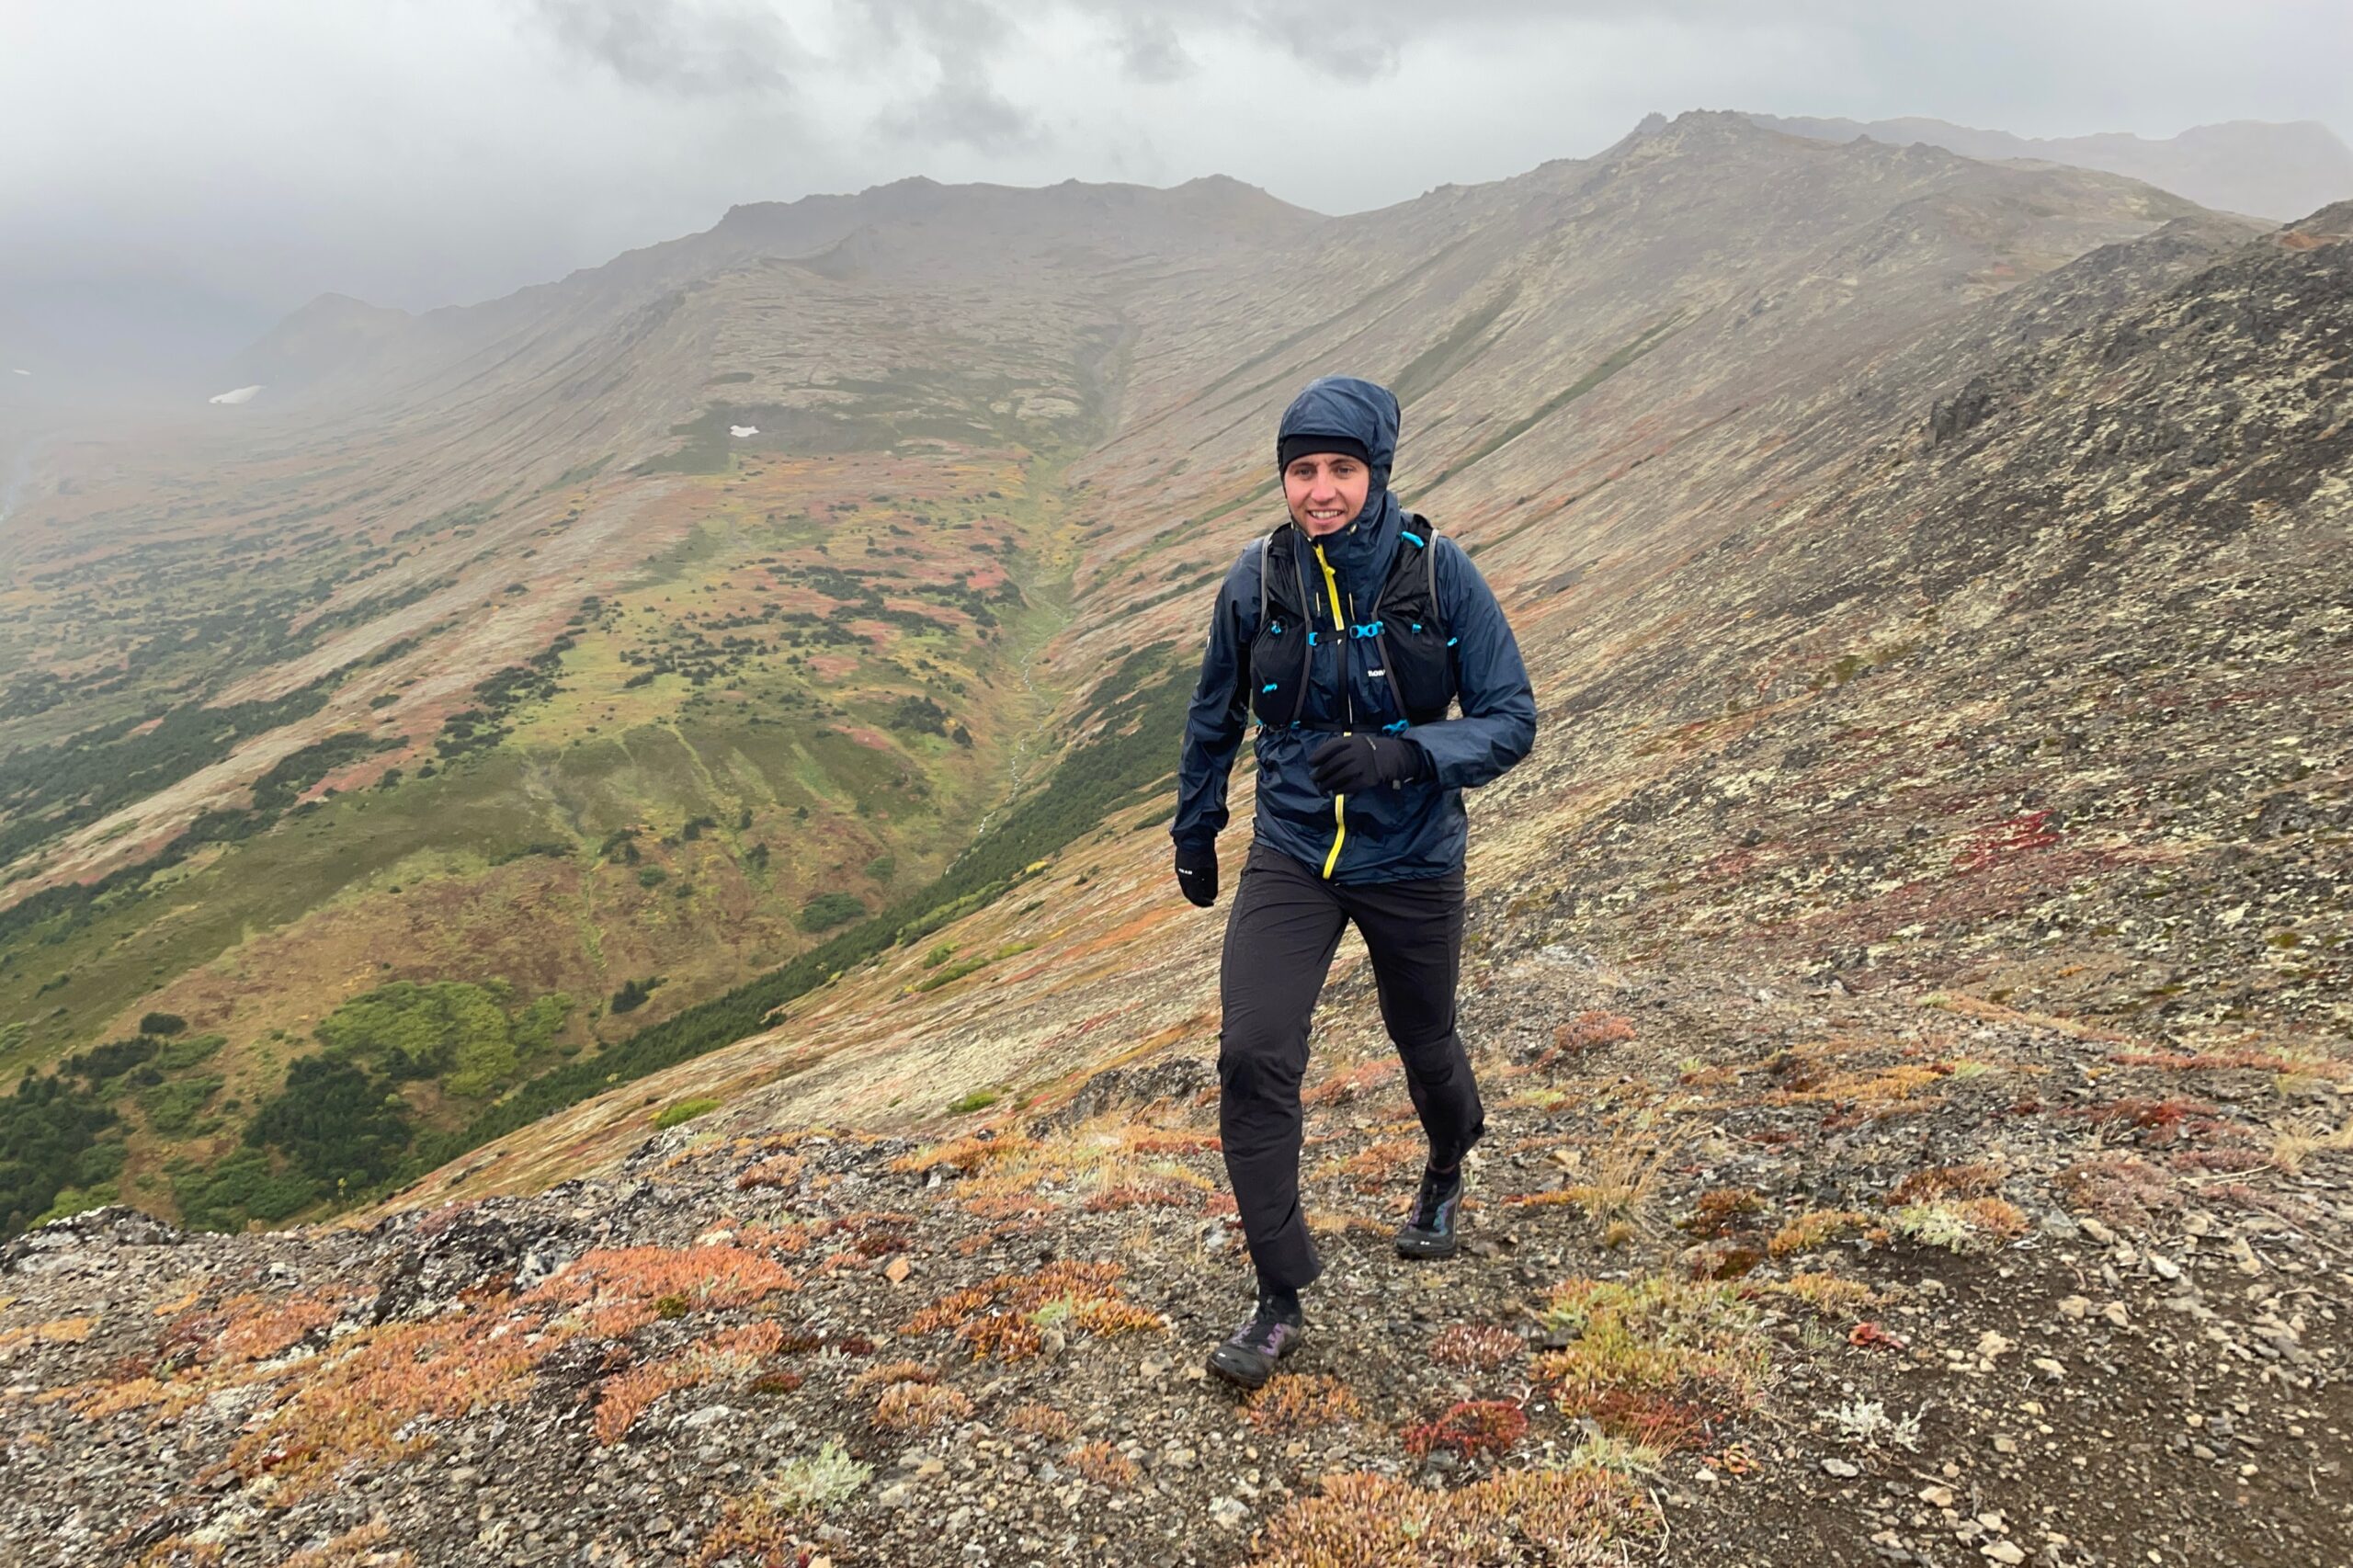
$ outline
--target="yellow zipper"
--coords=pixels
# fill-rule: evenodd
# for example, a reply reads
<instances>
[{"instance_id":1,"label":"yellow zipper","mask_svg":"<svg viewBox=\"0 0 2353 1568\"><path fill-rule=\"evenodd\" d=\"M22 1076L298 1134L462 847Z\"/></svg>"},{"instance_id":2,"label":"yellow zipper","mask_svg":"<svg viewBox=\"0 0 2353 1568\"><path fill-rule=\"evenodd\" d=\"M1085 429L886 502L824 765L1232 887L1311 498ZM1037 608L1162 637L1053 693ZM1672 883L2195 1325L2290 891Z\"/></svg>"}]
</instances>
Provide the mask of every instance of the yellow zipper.
<instances>
[{"instance_id":1,"label":"yellow zipper","mask_svg":"<svg viewBox=\"0 0 2353 1568\"><path fill-rule=\"evenodd\" d=\"M1318 540L1313 547L1330 597L1336 643L1339 650L1340 683L1347 722L1352 723L1352 704L1348 691L1348 675L1345 621L1335 574L1324 554L1321 544ZM1346 795L1335 794L1336 837L1320 873L1327 880L1332 876L1345 840L1346 827L1344 811ZM1343 736L1352 733L1348 728L1343 728Z\"/></svg>"}]
</instances>

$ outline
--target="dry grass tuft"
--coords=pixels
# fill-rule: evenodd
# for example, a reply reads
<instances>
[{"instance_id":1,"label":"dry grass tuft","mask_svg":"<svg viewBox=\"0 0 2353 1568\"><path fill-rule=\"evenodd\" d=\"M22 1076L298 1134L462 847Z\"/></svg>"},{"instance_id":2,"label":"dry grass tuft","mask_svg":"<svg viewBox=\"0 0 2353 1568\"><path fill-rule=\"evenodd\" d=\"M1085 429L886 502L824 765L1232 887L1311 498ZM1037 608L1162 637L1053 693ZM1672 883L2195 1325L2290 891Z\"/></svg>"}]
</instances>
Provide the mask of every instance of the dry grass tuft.
<instances>
[{"instance_id":1,"label":"dry grass tuft","mask_svg":"<svg viewBox=\"0 0 2353 1568\"><path fill-rule=\"evenodd\" d=\"M790 1188L797 1184L807 1166L806 1156L790 1153L780 1153L753 1164L737 1176L734 1185L739 1191L759 1188Z\"/></svg>"},{"instance_id":2,"label":"dry grass tuft","mask_svg":"<svg viewBox=\"0 0 2353 1568\"><path fill-rule=\"evenodd\" d=\"M408 1551L391 1544L394 1539L389 1521L380 1516L316 1547L301 1550L284 1559L279 1568L407 1568L416 1561Z\"/></svg>"},{"instance_id":3,"label":"dry grass tuft","mask_svg":"<svg viewBox=\"0 0 2353 1568\"><path fill-rule=\"evenodd\" d=\"M1392 1565L1447 1563L1451 1568L1502 1568L1507 1564L1544 1562L1565 1568L1620 1561L1604 1543L1655 1535L1660 1525L1655 1507L1628 1477L1592 1466L1506 1471L1459 1490L1438 1493L1372 1472L1357 1472L1325 1477L1318 1496L1293 1501L1271 1520L1257 1539L1253 1562L1266 1568L1389 1568Z\"/></svg>"},{"instance_id":4,"label":"dry grass tuft","mask_svg":"<svg viewBox=\"0 0 2353 1568\"><path fill-rule=\"evenodd\" d=\"M949 1330L972 1348L974 1358L1017 1361L1035 1355L1043 1346L1045 1329L1063 1325L1100 1335L1163 1330L1166 1325L1160 1316L1123 1300L1114 1283L1122 1271L1119 1264L1063 1261L1025 1275L1001 1275L980 1285L951 1293L911 1317L901 1331L914 1335Z\"/></svg>"},{"instance_id":5,"label":"dry grass tuft","mask_svg":"<svg viewBox=\"0 0 2353 1568\"><path fill-rule=\"evenodd\" d=\"M1139 1473L1137 1465L1106 1441L1097 1440L1075 1449L1067 1456L1070 1465L1088 1480L1115 1490L1124 1489L1133 1484Z\"/></svg>"},{"instance_id":6,"label":"dry grass tuft","mask_svg":"<svg viewBox=\"0 0 2353 1568\"><path fill-rule=\"evenodd\" d=\"M1865 1284L1825 1272L1807 1271L1795 1273L1784 1280L1751 1288L1746 1293L1752 1296L1783 1298L1802 1303L1824 1318L1841 1319L1858 1316L1862 1311L1880 1303L1879 1293Z\"/></svg>"},{"instance_id":7,"label":"dry grass tuft","mask_svg":"<svg viewBox=\"0 0 2353 1568\"><path fill-rule=\"evenodd\" d=\"M1593 1146L1558 1150L1553 1158L1569 1172L1571 1179L1559 1189L1506 1198L1506 1205L1518 1207L1576 1206L1599 1227L1628 1226L1632 1233L1654 1230L1650 1213L1662 1172L1680 1156L1687 1139L1663 1123L1658 1111L1646 1109L1613 1118L1605 1137Z\"/></svg>"},{"instance_id":8,"label":"dry grass tuft","mask_svg":"<svg viewBox=\"0 0 2353 1568\"><path fill-rule=\"evenodd\" d=\"M973 1408L969 1398L958 1390L935 1383L900 1382L891 1385L878 1400L875 1414L876 1425L902 1434L925 1433L946 1424L970 1418Z\"/></svg>"},{"instance_id":9,"label":"dry grass tuft","mask_svg":"<svg viewBox=\"0 0 2353 1568\"><path fill-rule=\"evenodd\" d=\"M1573 1279L1557 1288L1538 1316L1548 1331L1575 1336L1568 1346L1536 1357L1534 1375L1554 1385L1563 1415L1591 1415L1607 1434L1653 1448L1695 1447L1726 1422L1760 1407L1768 1369L1766 1343L1756 1311L1736 1286L1659 1276L1627 1282Z\"/></svg>"},{"instance_id":10,"label":"dry grass tuft","mask_svg":"<svg viewBox=\"0 0 2353 1568\"><path fill-rule=\"evenodd\" d=\"M519 1304L527 1308L544 1303L569 1309L581 1327L602 1337L621 1337L664 1314L657 1303L670 1300L674 1315L745 1307L778 1291L798 1290L799 1281L771 1257L731 1244L671 1249L653 1246L590 1250L570 1267L523 1297Z\"/></svg>"},{"instance_id":11,"label":"dry grass tuft","mask_svg":"<svg viewBox=\"0 0 2353 1568\"><path fill-rule=\"evenodd\" d=\"M1895 1233L1925 1245L1939 1246L1954 1252L1990 1250L2023 1234L2029 1226L2021 1210L1997 1198L1982 1198L1911 1204L1894 1211L1888 1219L1889 1228Z\"/></svg>"},{"instance_id":12,"label":"dry grass tuft","mask_svg":"<svg viewBox=\"0 0 2353 1568\"><path fill-rule=\"evenodd\" d=\"M1636 1033L1629 1018L1601 1010L1587 1010L1552 1029L1552 1045L1536 1058L1536 1064L1541 1066L1602 1048L1632 1040Z\"/></svg>"},{"instance_id":13,"label":"dry grass tuft","mask_svg":"<svg viewBox=\"0 0 2353 1568\"><path fill-rule=\"evenodd\" d=\"M1076 1424L1071 1416L1049 1404L1032 1402L1017 1407L1006 1417L1005 1425L1013 1431L1052 1441L1066 1441L1076 1434Z\"/></svg>"},{"instance_id":14,"label":"dry grass tuft","mask_svg":"<svg viewBox=\"0 0 2353 1568\"><path fill-rule=\"evenodd\" d=\"M1277 1378L1247 1398L1244 1406L1247 1420L1259 1430L1272 1434L1291 1434L1346 1420L1360 1420L1363 1411L1352 1390L1337 1378L1317 1374Z\"/></svg>"},{"instance_id":15,"label":"dry grass tuft","mask_svg":"<svg viewBox=\"0 0 2353 1568\"><path fill-rule=\"evenodd\" d=\"M1875 1217L1855 1210L1810 1210L1783 1226L1768 1243L1768 1250L1774 1258L1815 1250L1850 1236L1868 1236L1880 1227Z\"/></svg>"},{"instance_id":16,"label":"dry grass tuft","mask_svg":"<svg viewBox=\"0 0 2353 1568\"><path fill-rule=\"evenodd\" d=\"M1035 1141L1015 1132L995 1137L968 1136L924 1148L892 1161L890 1169L900 1174L922 1174L938 1166L951 1167L967 1177L991 1165L1001 1165L1035 1152L1039 1146Z\"/></svg>"},{"instance_id":17,"label":"dry grass tuft","mask_svg":"<svg viewBox=\"0 0 2353 1568\"><path fill-rule=\"evenodd\" d=\"M601 1384L594 1427L600 1443L609 1446L620 1439L641 1414L666 1393L700 1383L753 1373L762 1358L774 1353L784 1335L779 1324L760 1323L721 1331L670 1358L624 1371Z\"/></svg>"},{"instance_id":18,"label":"dry grass tuft","mask_svg":"<svg viewBox=\"0 0 2353 1568\"><path fill-rule=\"evenodd\" d=\"M1722 1187L1706 1190L1695 1200L1693 1212L1677 1221L1677 1228L1702 1239L1724 1237L1745 1228L1752 1218L1764 1210L1763 1198L1750 1189Z\"/></svg>"},{"instance_id":19,"label":"dry grass tuft","mask_svg":"<svg viewBox=\"0 0 2353 1568\"><path fill-rule=\"evenodd\" d=\"M1430 1358L1440 1365L1465 1371L1495 1371L1524 1356L1527 1346L1518 1335L1499 1326L1488 1324L1455 1324L1441 1330L1431 1339Z\"/></svg>"},{"instance_id":20,"label":"dry grass tuft","mask_svg":"<svg viewBox=\"0 0 2353 1568\"><path fill-rule=\"evenodd\" d=\"M2344 1126L2333 1131L2315 1134L2282 1132L2276 1135L2270 1153L2270 1163L2285 1174L2300 1174L2309 1157L2316 1153L2353 1152L2353 1119L2348 1119Z\"/></svg>"},{"instance_id":21,"label":"dry grass tuft","mask_svg":"<svg viewBox=\"0 0 2353 1568\"><path fill-rule=\"evenodd\" d=\"M1945 1199L1989 1196L1998 1193L2006 1173L1998 1165L1980 1162L1950 1166L1929 1167L1909 1173L1890 1193L1885 1202L1891 1207Z\"/></svg>"},{"instance_id":22,"label":"dry grass tuft","mask_svg":"<svg viewBox=\"0 0 2353 1568\"><path fill-rule=\"evenodd\" d=\"M919 1362L903 1359L870 1366L855 1375L848 1383L847 1392L854 1398L874 1389L884 1389L903 1383L933 1383L938 1381L938 1371Z\"/></svg>"}]
</instances>

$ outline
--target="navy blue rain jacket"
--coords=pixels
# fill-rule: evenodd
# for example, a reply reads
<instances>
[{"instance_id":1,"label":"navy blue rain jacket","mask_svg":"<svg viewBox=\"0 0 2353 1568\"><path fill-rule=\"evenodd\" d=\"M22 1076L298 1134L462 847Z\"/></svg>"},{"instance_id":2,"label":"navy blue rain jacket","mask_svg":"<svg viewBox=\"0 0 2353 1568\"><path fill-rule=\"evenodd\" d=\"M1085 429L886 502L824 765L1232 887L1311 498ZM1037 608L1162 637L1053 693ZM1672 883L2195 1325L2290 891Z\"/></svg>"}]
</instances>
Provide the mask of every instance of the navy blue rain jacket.
<instances>
[{"instance_id":1,"label":"navy blue rain jacket","mask_svg":"<svg viewBox=\"0 0 2353 1568\"><path fill-rule=\"evenodd\" d=\"M1336 815L1334 798L1313 784L1307 757L1332 735L1311 729L1256 728L1256 838L1345 884L1424 879L1446 874L1463 865L1468 827L1460 792L1499 777L1526 756L1533 743L1536 713L1531 686L1515 638L1491 590L1467 555L1441 534L1433 564L1446 626L1455 638L1461 716L1409 727L1403 733L1432 759L1432 776L1347 797ZM1258 631L1261 551L1255 540L1235 562L1220 591L1181 747L1178 808L1170 832L1179 849L1206 850L1227 822L1227 780L1249 713L1248 651ZM1398 404L1387 389L1358 378L1326 377L1311 384L1285 413L1279 435L1346 435L1362 443L1372 460L1368 501L1354 521L1321 541L1342 594L1366 618L1392 566L1406 516L1387 485L1399 427ZM1388 681L1374 674L1372 639L1332 639L1313 650L1305 717L1373 730L1403 719Z\"/></svg>"}]
</instances>

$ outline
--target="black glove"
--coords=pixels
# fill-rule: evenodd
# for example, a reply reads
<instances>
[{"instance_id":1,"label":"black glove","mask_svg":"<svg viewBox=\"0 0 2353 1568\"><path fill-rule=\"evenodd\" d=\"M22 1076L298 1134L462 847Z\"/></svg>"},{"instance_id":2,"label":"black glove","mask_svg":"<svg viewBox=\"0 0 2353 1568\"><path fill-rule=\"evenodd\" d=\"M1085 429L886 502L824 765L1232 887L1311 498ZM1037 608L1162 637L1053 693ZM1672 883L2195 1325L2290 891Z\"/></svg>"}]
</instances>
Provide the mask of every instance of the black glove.
<instances>
[{"instance_id":1,"label":"black glove","mask_svg":"<svg viewBox=\"0 0 2353 1568\"><path fill-rule=\"evenodd\" d=\"M1215 903L1219 883L1218 858L1213 846L1193 848L1179 846L1175 852L1175 869L1180 888L1187 899L1197 906L1209 909Z\"/></svg>"},{"instance_id":2,"label":"black glove","mask_svg":"<svg viewBox=\"0 0 2353 1568\"><path fill-rule=\"evenodd\" d=\"M1424 778L1433 771L1427 756L1416 744L1399 736L1359 733L1332 738L1317 747L1309 757L1313 779L1318 789L1329 794L1356 794L1381 784Z\"/></svg>"}]
</instances>

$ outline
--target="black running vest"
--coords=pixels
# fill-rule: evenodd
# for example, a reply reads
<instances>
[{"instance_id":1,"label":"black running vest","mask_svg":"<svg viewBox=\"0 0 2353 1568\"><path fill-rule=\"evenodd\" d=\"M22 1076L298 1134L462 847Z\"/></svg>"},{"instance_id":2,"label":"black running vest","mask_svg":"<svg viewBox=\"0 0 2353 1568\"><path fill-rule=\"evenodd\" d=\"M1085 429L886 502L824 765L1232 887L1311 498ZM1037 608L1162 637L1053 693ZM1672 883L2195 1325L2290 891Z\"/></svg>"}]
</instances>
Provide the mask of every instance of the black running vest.
<instances>
[{"instance_id":1,"label":"black running vest","mask_svg":"<svg viewBox=\"0 0 2353 1568\"><path fill-rule=\"evenodd\" d=\"M1298 528L1288 521L1261 540L1259 630L1251 646L1248 668L1254 713L1263 726L1338 731L1340 722L1304 717L1313 648L1328 641L1372 641L1372 673L1385 680L1401 717L1381 723L1368 715L1359 725L1392 733L1443 719L1459 690L1453 650L1456 640L1448 629L1435 582L1436 529L1418 515L1409 514L1387 578L1363 622L1335 625L1330 597L1322 589L1312 551L1301 549Z\"/></svg>"}]
</instances>

